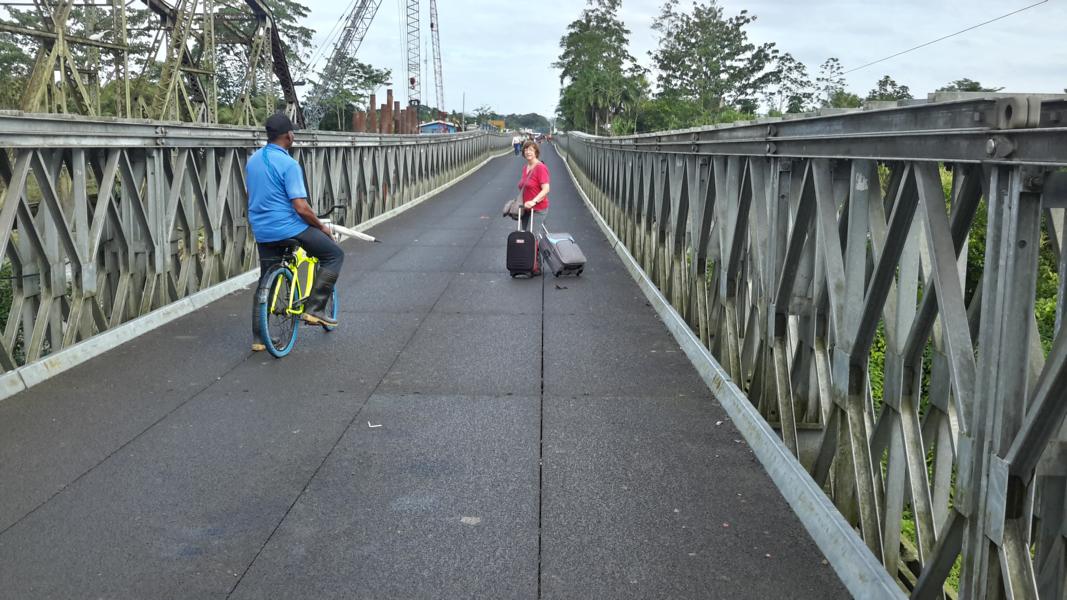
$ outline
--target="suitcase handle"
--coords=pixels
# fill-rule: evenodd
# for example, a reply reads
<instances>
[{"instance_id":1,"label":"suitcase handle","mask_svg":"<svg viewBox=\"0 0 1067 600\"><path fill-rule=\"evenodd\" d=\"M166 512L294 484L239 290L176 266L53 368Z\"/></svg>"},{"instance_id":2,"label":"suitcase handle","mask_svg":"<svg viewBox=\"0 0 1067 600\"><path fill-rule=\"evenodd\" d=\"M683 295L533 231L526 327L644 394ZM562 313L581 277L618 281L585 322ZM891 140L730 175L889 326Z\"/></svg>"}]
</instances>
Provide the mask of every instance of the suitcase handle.
<instances>
[{"instance_id":1,"label":"suitcase handle","mask_svg":"<svg viewBox=\"0 0 1067 600\"><path fill-rule=\"evenodd\" d=\"M529 212L530 216L529 231L533 234L533 223L534 211L531 209L526 209L524 206L520 205L519 217L517 220L517 231L522 231L522 220L524 212Z\"/></svg>"}]
</instances>

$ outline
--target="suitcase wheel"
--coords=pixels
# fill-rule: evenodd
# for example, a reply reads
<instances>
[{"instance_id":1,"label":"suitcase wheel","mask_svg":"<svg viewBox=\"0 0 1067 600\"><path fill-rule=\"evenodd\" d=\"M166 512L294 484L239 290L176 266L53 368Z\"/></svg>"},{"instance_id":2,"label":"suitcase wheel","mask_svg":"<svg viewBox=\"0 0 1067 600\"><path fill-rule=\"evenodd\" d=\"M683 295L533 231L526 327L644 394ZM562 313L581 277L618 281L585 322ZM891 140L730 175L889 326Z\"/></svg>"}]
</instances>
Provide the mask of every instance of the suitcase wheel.
<instances>
[{"instance_id":1,"label":"suitcase wheel","mask_svg":"<svg viewBox=\"0 0 1067 600\"><path fill-rule=\"evenodd\" d=\"M582 273L583 272L580 268L576 273L576 277L579 277Z\"/></svg>"}]
</instances>

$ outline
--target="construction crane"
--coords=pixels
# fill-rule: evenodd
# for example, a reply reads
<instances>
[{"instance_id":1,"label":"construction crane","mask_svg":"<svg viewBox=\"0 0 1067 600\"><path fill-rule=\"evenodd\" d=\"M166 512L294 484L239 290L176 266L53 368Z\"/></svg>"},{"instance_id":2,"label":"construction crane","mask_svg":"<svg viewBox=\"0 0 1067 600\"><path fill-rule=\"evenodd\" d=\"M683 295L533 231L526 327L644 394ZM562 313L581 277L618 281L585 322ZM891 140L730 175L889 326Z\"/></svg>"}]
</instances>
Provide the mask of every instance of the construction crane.
<instances>
[{"instance_id":1,"label":"construction crane","mask_svg":"<svg viewBox=\"0 0 1067 600\"><path fill-rule=\"evenodd\" d=\"M322 70L320 85L316 87L312 94L305 103L304 120L307 127L316 128L325 112L323 101L332 94L337 83L340 68L345 58L356 54L377 12L382 0L358 0L349 14L344 28Z\"/></svg>"},{"instance_id":2,"label":"construction crane","mask_svg":"<svg viewBox=\"0 0 1067 600\"><path fill-rule=\"evenodd\" d=\"M346 24L322 70L320 83L305 103L304 118L307 127L316 128L325 112L324 100L332 95L336 86L341 65L345 58L356 54L380 5L382 0L358 0L348 16ZM421 105L420 24L420 0L407 0L407 51L408 105L415 106ZM444 109L443 86L436 0L431 0L431 26L433 41L436 87L438 109Z\"/></svg>"},{"instance_id":3,"label":"construction crane","mask_svg":"<svg viewBox=\"0 0 1067 600\"><path fill-rule=\"evenodd\" d=\"M430 27L432 35L432 41L434 61L434 67L436 90L436 104L439 111L445 111L445 106L442 65L439 30L439 24L436 0L430 0Z\"/></svg>"},{"instance_id":4,"label":"construction crane","mask_svg":"<svg viewBox=\"0 0 1067 600\"><path fill-rule=\"evenodd\" d=\"M408 106L417 106L421 104L420 84L421 80L420 53L420 5L419 0L407 0L407 63L408 85Z\"/></svg>"}]
</instances>

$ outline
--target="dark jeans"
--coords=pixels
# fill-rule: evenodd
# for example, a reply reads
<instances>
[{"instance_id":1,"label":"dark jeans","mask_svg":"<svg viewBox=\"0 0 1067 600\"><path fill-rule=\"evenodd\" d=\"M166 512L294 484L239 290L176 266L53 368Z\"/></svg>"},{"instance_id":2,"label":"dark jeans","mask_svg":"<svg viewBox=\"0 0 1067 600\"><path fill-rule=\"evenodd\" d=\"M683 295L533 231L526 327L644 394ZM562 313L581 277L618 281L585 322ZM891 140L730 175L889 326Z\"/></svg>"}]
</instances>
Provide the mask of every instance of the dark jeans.
<instances>
[{"instance_id":1,"label":"dark jeans","mask_svg":"<svg viewBox=\"0 0 1067 600\"><path fill-rule=\"evenodd\" d=\"M294 237L309 255L319 259L318 271L316 279L321 282L320 276L324 271L339 275L344 259L344 252L332 238L320 230L313 227L309 227L301 233ZM284 252L284 246L276 243L257 243L260 263L261 274L253 300L252 317L252 330L254 341L259 341L259 334L260 326L256 308L258 303L266 299L266 277L274 267L280 263Z\"/></svg>"},{"instance_id":2,"label":"dark jeans","mask_svg":"<svg viewBox=\"0 0 1067 600\"><path fill-rule=\"evenodd\" d=\"M522 210L521 227L524 230L529 230L531 217L536 214L537 218L534 222L534 227L532 230L535 235L540 235L539 226L543 224L547 211L540 211Z\"/></svg>"}]
</instances>

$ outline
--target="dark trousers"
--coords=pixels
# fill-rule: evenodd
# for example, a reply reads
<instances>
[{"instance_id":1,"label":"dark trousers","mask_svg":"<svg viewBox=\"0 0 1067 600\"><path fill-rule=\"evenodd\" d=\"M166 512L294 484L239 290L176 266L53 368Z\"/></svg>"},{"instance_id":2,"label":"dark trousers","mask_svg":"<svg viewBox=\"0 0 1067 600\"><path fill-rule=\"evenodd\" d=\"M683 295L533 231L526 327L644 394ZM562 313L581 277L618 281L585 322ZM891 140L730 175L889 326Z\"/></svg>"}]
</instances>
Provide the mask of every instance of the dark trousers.
<instances>
[{"instance_id":1,"label":"dark trousers","mask_svg":"<svg viewBox=\"0 0 1067 600\"><path fill-rule=\"evenodd\" d=\"M546 211L538 211L526 210L524 209L522 213L521 222L521 228L524 230L530 230L536 235L540 235L539 226L543 224L546 215ZM530 220L535 215L537 216L537 220L535 220L533 229L530 228Z\"/></svg>"},{"instance_id":2,"label":"dark trousers","mask_svg":"<svg viewBox=\"0 0 1067 600\"><path fill-rule=\"evenodd\" d=\"M344 261L344 252L332 238L315 227L309 227L294 237L309 255L319 259L318 271L315 278L319 281L324 271L339 275ZM257 243L261 273L253 300L252 313L252 331L254 340L259 341L260 324L256 308L259 303L266 300L267 291L266 287L267 283L266 279L272 269L280 263L284 252L284 246L277 243Z\"/></svg>"}]
</instances>

